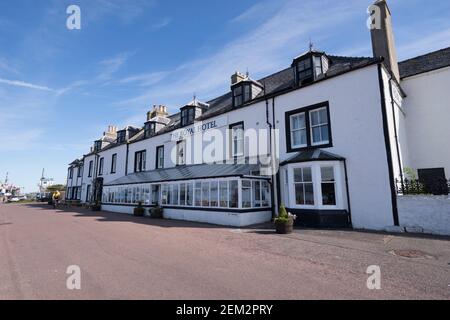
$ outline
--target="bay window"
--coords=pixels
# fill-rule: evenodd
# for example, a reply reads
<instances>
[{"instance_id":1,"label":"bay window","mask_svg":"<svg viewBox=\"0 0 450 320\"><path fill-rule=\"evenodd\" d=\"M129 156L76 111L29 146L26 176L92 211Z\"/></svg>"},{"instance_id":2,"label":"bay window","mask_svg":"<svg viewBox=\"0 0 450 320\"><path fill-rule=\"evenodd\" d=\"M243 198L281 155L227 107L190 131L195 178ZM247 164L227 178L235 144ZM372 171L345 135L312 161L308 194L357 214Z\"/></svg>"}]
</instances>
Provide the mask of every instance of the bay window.
<instances>
[{"instance_id":1,"label":"bay window","mask_svg":"<svg viewBox=\"0 0 450 320\"><path fill-rule=\"evenodd\" d=\"M289 164L284 171L283 177L286 191L289 193L284 195L284 201L290 209L321 209L326 210L345 209L345 187L343 162L337 161L317 161L312 162L293 164Z\"/></svg>"},{"instance_id":2,"label":"bay window","mask_svg":"<svg viewBox=\"0 0 450 320\"><path fill-rule=\"evenodd\" d=\"M294 168L294 185L296 205L314 205L314 192L312 174L312 170L309 166L304 168Z\"/></svg>"}]
</instances>

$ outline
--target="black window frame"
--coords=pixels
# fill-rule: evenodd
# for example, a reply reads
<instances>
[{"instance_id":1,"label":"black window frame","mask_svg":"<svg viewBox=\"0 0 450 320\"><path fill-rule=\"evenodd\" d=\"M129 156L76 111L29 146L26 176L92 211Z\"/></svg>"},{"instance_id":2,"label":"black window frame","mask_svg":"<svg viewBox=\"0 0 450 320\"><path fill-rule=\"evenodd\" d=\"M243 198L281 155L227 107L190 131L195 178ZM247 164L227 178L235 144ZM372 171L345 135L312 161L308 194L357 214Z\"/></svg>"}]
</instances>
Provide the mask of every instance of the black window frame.
<instances>
[{"instance_id":1,"label":"black window frame","mask_svg":"<svg viewBox=\"0 0 450 320\"><path fill-rule=\"evenodd\" d=\"M80 166L78 167L77 178L81 178L82 176L83 166Z\"/></svg>"},{"instance_id":2,"label":"black window frame","mask_svg":"<svg viewBox=\"0 0 450 320\"><path fill-rule=\"evenodd\" d=\"M189 107L185 107L181 109L180 117L180 123L182 127L184 127L192 124L196 121L195 120L196 107L190 106Z\"/></svg>"},{"instance_id":3,"label":"black window frame","mask_svg":"<svg viewBox=\"0 0 450 320\"><path fill-rule=\"evenodd\" d=\"M143 150L135 152L134 165L134 172L136 173L141 172L145 172L146 170L146 150ZM138 164L138 159L140 160Z\"/></svg>"},{"instance_id":4,"label":"black window frame","mask_svg":"<svg viewBox=\"0 0 450 320\"><path fill-rule=\"evenodd\" d=\"M73 179L73 169L72 166L69 170L69 179Z\"/></svg>"},{"instance_id":5,"label":"black window frame","mask_svg":"<svg viewBox=\"0 0 450 320\"><path fill-rule=\"evenodd\" d=\"M154 136L156 133L156 122L147 122L146 124L145 122L144 132L145 130L144 134L145 138L148 138Z\"/></svg>"},{"instance_id":6,"label":"black window frame","mask_svg":"<svg viewBox=\"0 0 450 320\"><path fill-rule=\"evenodd\" d=\"M92 159L89 163L88 177L92 177L93 171L93 161Z\"/></svg>"},{"instance_id":7,"label":"black window frame","mask_svg":"<svg viewBox=\"0 0 450 320\"><path fill-rule=\"evenodd\" d=\"M156 147L156 153L155 168L156 170L160 169L164 169L165 156L165 152L164 145L161 145ZM159 151L162 150L162 163L160 167L159 162L160 157L159 156Z\"/></svg>"},{"instance_id":8,"label":"black window frame","mask_svg":"<svg viewBox=\"0 0 450 320\"><path fill-rule=\"evenodd\" d=\"M111 174L115 174L117 171L117 153L114 153L111 158L111 168L110 172Z\"/></svg>"},{"instance_id":9,"label":"black window frame","mask_svg":"<svg viewBox=\"0 0 450 320\"><path fill-rule=\"evenodd\" d=\"M94 146L94 150L98 152L99 151L102 149L102 141L100 140L96 141L95 140Z\"/></svg>"},{"instance_id":10,"label":"black window frame","mask_svg":"<svg viewBox=\"0 0 450 320\"><path fill-rule=\"evenodd\" d=\"M313 81L314 81L315 74L314 73L315 71L313 57L312 55L307 57L297 60L295 64L296 72L296 77L298 85L309 83ZM301 70L300 69L300 64L303 63L307 63L305 62L309 62L309 68L305 68ZM307 74L307 76L300 76L301 72Z\"/></svg>"},{"instance_id":11,"label":"black window frame","mask_svg":"<svg viewBox=\"0 0 450 320\"><path fill-rule=\"evenodd\" d=\"M101 157L99 160L98 172L98 176L103 176L104 172L104 157Z\"/></svg>"},{"instance_id":12,"label":"black window frame","mask_svg":"<svg viewBox=\"0 0 450 320\"><path fill-rule=\"evenodd\" d=\"M117 143L124 143L126 140L126 131L124 130L122 130L117 132Z\"/></svg>"},{"instance_id":13,"label":"black window frame","mask_svg":"<svg viewBox=\"0 0 450 320\"><path fill-rule=\"evenodd\" d=\"M290 153L309 150L312 150L320 148L329 148L333 147L333 141L331 120L330 113L329 101L316 104L290 111L285 113L285 128L286 144L287 152ZM320 144L313 144L312 141L311 131L310 116L310 112L317 110L317 109L326 108L327 112L328 120L328 125L329 139L328 143ZM292 146L291 131L291 117L295 115L301 113L305 113L307 144L305 147L296 148Z\"/></svg>"},{"instance_id":14,"label":"black window frame","mask_svg":"<svg viewBox=\"0 0 450 320\"><path fill-rule=\"evenodd\" d=\"M232 94L233 106L236 107L242 106L251 101L252 99L253 85L252 83L243 81L233 86L232 90ZM242 91L238 94L235 94L237 89L239 89ZM241 102L237 104L237 98L241 98ZM248 88L248 97L246 97L246 88Z\"/></svg>"}]
</instances>

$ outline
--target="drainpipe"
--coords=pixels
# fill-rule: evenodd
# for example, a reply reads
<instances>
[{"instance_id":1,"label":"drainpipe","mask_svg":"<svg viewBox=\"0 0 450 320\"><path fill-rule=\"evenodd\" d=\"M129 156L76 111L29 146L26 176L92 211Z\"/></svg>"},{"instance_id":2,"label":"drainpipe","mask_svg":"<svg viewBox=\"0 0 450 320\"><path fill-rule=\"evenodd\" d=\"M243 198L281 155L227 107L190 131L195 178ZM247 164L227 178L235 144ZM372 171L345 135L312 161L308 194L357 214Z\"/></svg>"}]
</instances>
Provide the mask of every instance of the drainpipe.
<instances>
[{"instance_id":1,"label":"drainpipe","mask_svg":"<svg viewBox=\"0 0 450 320\"><path fill-rule=\"evenodd\" d=\"M393 87L392 83L393 79L391 73L390 76L389 83L390 97L391 101L393 118L394 130L395 143L396 143L397 158L400 174L401 183L402 189L403 191L404 185L404 180L403 169L401 159L399 141L398 137L396 120L395 111L395 102L393 98Z\"/></svg>"},{"instance_id":2,"label":"drainpipe","mask_svg":"<svg viewBox=\"0 0 450 320\"><path fill-rule=\"evenodd\" d=\"M276 206L275 207L275 213L277 217L279 214L280 201L281 197L280 191L281 191L279 187L281 185L280 182L280 175L279 168L278 166L274 183L275 193L275 198L274 198ZM275 108L275 97L273 97L272 100L272 115L273 129L276 129ZM274 152L272 152L272 159L274 167L279 165L275 162ZM274 139L272 147L272 151L276 151L276 139Z\"/></svg>"}]
</instances>

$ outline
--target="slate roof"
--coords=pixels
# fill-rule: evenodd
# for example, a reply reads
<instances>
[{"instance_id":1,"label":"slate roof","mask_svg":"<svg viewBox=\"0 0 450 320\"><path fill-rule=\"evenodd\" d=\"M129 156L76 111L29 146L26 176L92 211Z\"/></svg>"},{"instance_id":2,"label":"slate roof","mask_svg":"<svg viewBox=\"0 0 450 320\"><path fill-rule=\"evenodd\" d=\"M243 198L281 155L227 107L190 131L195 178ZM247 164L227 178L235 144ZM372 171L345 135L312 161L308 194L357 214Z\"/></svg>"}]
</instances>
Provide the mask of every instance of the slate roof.
<instances>
[{"instance_id":1,"label":"slate roof","mask_svg":"<svg viewBox=\"0 0 450 320\"><path fill-rule=\"evenodd\" d=\"M253 100L246 105L241 106L240 108L244 107L268 96L272 96L285 91L300 89L296 84L294 70L290 67L256 81L265 87L265 94L263 91ZM350 57L327 55L330 61L329 69L325 76L319 78L314 82L317 82L361 68L380 62L380 58L360 57ZM235 109L232 104L232 94L230 90L229 92L225 94L207 102L209 106L204 112L200 118L195 121L202 121ZM163 134L180 128L180 112L171 116L171 123L165 128L158 132L158 134ZM145 138L142 130L134 140L136 142Z\"/></svg>"},{"instance_id":2,"label":"slate roof","mask_svg":"<svg viewBox=\"0 0 450 320\"><path fill-rule=\"evenodd\" d=\"M288 164L292 163L296 163L316 161L341 161L345 160L345 158L326 151L318 149L314 150L312 150L304 151L300 152L288 159L282 163L281 164L282 166Z\"/></svg>"},{"instance_id":3,"label":"slate roof","mask_svg":"<svg viewBox=\"0 0 450 320\"><path fill-rule=\"evenodd\" d=\"M402 79L423 73L443 68L450 66L450 47L443 49L410 59L399 63L400 75Z\"/></svg>"},{"instance_id":4,"label":"slate roof","mask_svg":"<svg viewBox=\"0 0 450 320\"><path fill-rule=\"evenodd\" d=\"M215 177L239 177L250 176L252 171L260 171L260 165L246 164L202 164L200 165L182 166L165 169L161 169L138 173L134 173L120 178L109 183L105 183L105 186L124 185L142 183L153 183L173 181L191 180Z\"/></svg>"},{"instance_id":5,"label":"slate roof","mask_svg":"<svg viewBox=\"0 0 450 320\"><path fill-rule=\"evenodd\" d=\"M256 81L265 87L265 92L263 91L253 100L239 108L245 107L267 97L270 97L287 91L301 89L296 85L294 71L292 66ZM360 57L351 57L327 55L330 62L329 69L326 74L318 78L315 82L321 81L355 70L377 63L381 62L380 58ZM207 102L209 106L196 121L202 121L222 114L235 109L232 104L232 95L231 91ZM156 136L176 130L180 128L180 113L176 113L168 117L171 121L167 126L158 132ZM137 142L145 139L144 131L142 127L139 132L129 140L131 142ZM116 143L112 143L100 151L103 151L118 146ZM92 152L87 155L94 154Z\"/></svg>"}]
</instances>

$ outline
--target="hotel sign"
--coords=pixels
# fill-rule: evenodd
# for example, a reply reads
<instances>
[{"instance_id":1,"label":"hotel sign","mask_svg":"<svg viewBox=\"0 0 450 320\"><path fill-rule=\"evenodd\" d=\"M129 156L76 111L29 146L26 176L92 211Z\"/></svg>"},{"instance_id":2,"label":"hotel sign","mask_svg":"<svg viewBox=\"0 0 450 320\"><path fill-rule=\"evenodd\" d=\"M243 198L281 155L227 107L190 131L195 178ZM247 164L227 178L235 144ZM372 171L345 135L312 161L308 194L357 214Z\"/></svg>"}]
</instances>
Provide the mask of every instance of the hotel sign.
<instances>
[{"instance_id":1,"label":"hotel sign","mask_svg":"<svg viewBox=\"0 0 450 320\"><path fill-rule=\"evenodd\" d=\"M177 130L173 133L171 135L171 140L174 141L178 141L188 136L192 136L197 134L201 134L205 132L210 130L217 129L226 125L227 123L226 117L224 117L206 122L199 122L190 127Z\"/></svg>"}]
</instances>

